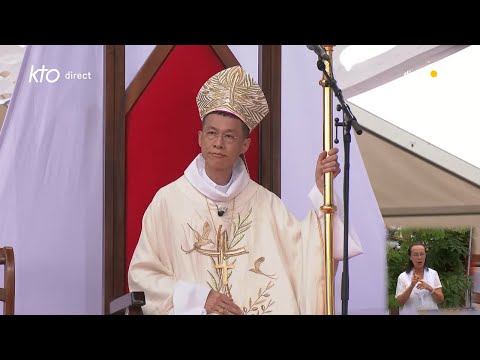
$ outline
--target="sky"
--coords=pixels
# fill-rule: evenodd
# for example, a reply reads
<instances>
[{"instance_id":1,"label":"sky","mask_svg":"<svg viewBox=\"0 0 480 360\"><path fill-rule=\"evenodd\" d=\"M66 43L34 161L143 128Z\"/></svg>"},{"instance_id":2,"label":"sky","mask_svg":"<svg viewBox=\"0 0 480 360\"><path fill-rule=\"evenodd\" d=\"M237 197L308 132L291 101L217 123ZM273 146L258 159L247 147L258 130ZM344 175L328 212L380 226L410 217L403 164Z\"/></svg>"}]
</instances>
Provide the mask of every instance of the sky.
<instances>
[{"instance_id":1,"label":"sky","mask_svg":"<svg viewBox=\"0 0 480 360\"><path fill-rule=\"evenodd\" d=\"M480 102L480 93L478 89L480 82L480 46L472 45L449 56L420 69L406 74L402 77L366 92L348 99L352 103L396 126L426 141L475 166L480 168L480 114L477 107Z\"/></svg>"}]
</instances>

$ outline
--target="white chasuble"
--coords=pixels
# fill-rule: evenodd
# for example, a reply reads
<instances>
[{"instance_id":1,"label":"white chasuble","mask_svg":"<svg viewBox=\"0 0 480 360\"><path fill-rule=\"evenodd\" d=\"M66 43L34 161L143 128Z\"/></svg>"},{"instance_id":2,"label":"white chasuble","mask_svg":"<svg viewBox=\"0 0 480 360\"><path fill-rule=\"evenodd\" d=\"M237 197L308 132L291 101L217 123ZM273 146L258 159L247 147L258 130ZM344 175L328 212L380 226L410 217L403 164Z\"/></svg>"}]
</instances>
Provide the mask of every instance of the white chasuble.
<instances>
[{"instance_id":1,"label":"white chasuble","mask_svg":"<svg viewBox=\"0 0 480 360\"><path fill-rule=\"evenodd\" d=\"M324 310L324 246L322 222L313 208L304 220L300 221L286 209L283 203L276 195L249 179L247 172L241 169L243 164L237 163L236 169L241 168L226 194L216 189L207 191L204 183L200 185L202 160L200 155L192 163L182 177L159 190L144 214L140 239L131 261L129 272L130 291L145 291L146 304L143 308L145 314L157 314L176 313L175 307L181 308L183 299L175 300L174 293L179 284L190 284L191 296L199 298L202 307L210 289L230 295L246 315L281 314L322 314ZM334 219L334 258L341 259L343 250L343 229L341 219ZM349 239L349 258L362 253L358 239L354 233ZM218 215L220 207L226 210L222 216Z\"/></svg>"}]
</instances>

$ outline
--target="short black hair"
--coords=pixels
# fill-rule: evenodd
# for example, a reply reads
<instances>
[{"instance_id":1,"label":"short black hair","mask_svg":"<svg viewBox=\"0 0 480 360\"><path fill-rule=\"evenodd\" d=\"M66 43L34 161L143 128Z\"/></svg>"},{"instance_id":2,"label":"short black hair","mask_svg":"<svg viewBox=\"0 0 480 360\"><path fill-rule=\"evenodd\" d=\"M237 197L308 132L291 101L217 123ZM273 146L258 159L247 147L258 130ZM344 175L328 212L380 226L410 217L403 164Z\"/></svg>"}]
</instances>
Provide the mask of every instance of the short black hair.
<instances>
[{"instance_id":1,"label":"short black hair","mask_svg":"<svg viewBox=\"0 0 480 360\"><path fill-rule=\"evenodd\" d=\"M243 136L245 139L249 137L250 133L250 130L246 124L237 116L231 113L224 111L214 111L210 113L207 116L211 114L217 114L219 115L232 117L238 119L240 122L241 120L242 128L242 132ZM206 115L203 119L202 123L202 127L204 127L205 123L205 121Z\"/></svg>"}]
</instances>

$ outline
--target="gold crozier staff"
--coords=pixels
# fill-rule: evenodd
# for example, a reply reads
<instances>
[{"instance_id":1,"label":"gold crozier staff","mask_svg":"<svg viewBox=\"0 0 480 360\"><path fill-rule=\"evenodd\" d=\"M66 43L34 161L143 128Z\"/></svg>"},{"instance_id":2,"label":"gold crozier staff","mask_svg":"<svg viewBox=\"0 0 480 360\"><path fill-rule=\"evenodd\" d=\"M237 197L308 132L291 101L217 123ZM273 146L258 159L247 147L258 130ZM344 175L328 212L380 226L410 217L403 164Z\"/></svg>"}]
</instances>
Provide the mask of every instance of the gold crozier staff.
<instances>
[{"instance_id":1,"label":"gold crozier staff","mask_svg":"<svg viewBox=\"0 0 480 360\"><path fill-rule=\"evenodd\" d=\"M325 291L325 314L330 315L335 315L334 304L334 278L333 239L333 217L336 207L333 203L333 174L329 172L325 173L324 192L324 205L319 209L324 213L325 225L324 231L325 247L325 282L326 286ZM328 152L332 149L333 127L333 92L328 82L325 73L320 83L323 88L323 150ZM321 60L325 65L325 71L332 79L332 57L333 45L323 45L331 61Z\"/></svg>"}]
</instances>

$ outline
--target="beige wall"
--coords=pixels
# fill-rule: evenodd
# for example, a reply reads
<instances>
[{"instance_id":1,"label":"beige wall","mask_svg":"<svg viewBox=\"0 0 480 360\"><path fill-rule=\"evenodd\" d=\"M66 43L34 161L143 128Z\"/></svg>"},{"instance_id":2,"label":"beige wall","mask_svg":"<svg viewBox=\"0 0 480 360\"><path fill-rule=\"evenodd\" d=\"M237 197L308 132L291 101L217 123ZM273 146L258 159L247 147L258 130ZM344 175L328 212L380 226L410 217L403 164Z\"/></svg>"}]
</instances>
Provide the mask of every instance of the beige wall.
<instances>
[{"instance_id":1,"label":"beige wall","mask_svg":"<svg viewBox=\"0 0 480 360\"><path fill-rule=\"evenodd\" d=\"M420 228L443 227L474 227L472 242L472 254L480 254L480 186L472 183L402 148L366 129L361 136L356 136L357 140L371 184L387 227L415 227Z\"/></svg>"}]
</instances>

